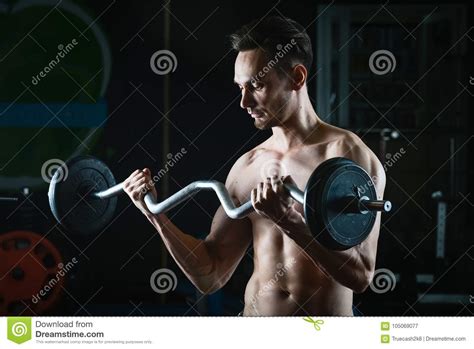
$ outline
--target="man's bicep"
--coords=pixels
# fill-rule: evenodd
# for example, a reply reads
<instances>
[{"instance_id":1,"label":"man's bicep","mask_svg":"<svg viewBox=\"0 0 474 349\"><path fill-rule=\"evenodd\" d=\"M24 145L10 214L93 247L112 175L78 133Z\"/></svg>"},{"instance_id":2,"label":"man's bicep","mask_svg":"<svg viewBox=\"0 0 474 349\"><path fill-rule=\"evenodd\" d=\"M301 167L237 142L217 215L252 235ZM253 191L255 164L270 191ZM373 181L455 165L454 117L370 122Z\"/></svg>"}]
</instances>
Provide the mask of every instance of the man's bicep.
<instances>
[{"instance_id":1,"label":"man's bicep","mask_svg":"<svg viewBox=\"0 0 474 349\"><path fill-rule=\"evenodd\" d=\"M214 216L209 235L205 241L209 251L214 259L216 269L221 278L228 280L242 258L250 244L252 240L252 224L249 218L235 219L228 217L221 205ZM245 188L246 168L248 154L244 154L234 164L227 177L225 185L235 205L240 206L245 199L243 185Z\"/></svg>"},{"instance_id":2,"label":"man's bicep","mask_svg":"<svg viewBox=\"0 0 474 349\"><path fill-rule=\"evenodd\" d=\"M383 196L385 190L386 178L384 169L381 163L377 157L372 150L363 144L361 140L359 140L360 144L352 147L349 153L349 158L354 161L364 169L369 175L374 183L378 199L381 200Z\"/></svg>"},{"instance_id":3,"label":"man's bicep","mask_svg":"<svg viewBox=\"0 0 474 349\"><path fill-rule=\"evenodd\" d=\"M251 243L252 237L252 225L249 218L235 219L228 217L221 205L217 210L213 219L210 232L205 240L209 251L216 260L220 268L228 269L235 268Z\"/></svg>"},{"instance_id":4,"label":"man's bicep","mask_svg":"<svg viewBox=\"0 0 474 349\"><path fill-rule=\"evenodd\" d=\"M376 192L378 200L382 200L385 190L386 178L384 168L374 153L369 149L363 146L359 147L353 147L351 154L351 159L357 163L367 171L373 182ZM361 254L366 265L373 269L375 265L375 261L378 242L380 232L382 213L377 212L374 225L367 239L358 246L359 251Z\"/></svg>"}]
</instances>

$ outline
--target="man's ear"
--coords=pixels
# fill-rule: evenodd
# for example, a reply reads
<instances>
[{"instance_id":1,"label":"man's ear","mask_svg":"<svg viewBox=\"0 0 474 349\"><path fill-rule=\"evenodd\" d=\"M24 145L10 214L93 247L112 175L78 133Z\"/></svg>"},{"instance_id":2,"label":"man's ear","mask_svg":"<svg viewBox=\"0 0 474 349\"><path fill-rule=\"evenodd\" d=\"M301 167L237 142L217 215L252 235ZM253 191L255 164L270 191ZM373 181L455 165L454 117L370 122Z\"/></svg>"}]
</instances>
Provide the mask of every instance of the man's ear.
<instances>
[{"instance_id":1,"label":"man's ear","mask_svg":"<svg viewBox=\"0 0 474 349\"><path fill-rule=\"evenodd\" d=\"M292 67L290 75L291 75L292 85L293 90L297 90L301 89L304 85L306 81L308 72L306 68L301 64L296 64L296 65Z\"/></svg>"}]
</instances>

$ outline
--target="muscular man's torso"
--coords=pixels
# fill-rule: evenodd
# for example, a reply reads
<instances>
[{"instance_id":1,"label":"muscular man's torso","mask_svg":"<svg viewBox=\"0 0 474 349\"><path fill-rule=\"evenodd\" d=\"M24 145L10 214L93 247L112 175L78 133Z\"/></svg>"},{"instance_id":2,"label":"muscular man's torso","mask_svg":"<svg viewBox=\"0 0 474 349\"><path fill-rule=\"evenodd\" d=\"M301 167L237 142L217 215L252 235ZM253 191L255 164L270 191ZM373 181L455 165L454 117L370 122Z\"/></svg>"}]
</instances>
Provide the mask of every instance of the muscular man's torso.
<instances>
[{"instance_id":1,"label":"muscular man's torso","mask_svg":"<svg viewBox=\"0 0 474 349\"><path fill-rule=\"evenodd\" d=\"M254 271L246 287L244 316L283 315L336 315L345 316L352 315L352 291L338 283L306 255L302 249L270 220L254 212L249 217L252 224L254 264ZM276 150L271 138L248 153L236 190L237 198L242 202L247 201L250 191L267 177L275 174L279 176L291 175L299 188L303 190L313 170L326 159L338 156L348 157L348 151L354 146L353 139L346 131L324 124L317 131L319 140L286 153ZM303 215L303 208L299 203L294 207Z\"/></svg>"}]
</instances>

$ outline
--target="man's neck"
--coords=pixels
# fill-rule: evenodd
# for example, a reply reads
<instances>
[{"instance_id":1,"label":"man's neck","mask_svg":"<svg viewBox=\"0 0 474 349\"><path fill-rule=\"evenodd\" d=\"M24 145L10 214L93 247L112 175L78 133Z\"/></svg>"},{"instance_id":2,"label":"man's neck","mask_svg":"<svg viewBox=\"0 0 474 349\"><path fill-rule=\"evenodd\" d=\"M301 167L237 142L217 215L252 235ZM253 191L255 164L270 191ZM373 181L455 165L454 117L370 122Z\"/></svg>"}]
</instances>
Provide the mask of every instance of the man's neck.
<instances>
[{"instance_id":1,"label":"man's neck","mask_svg":"<svg viewBox=\"0 0 474 349\"><path fill-rule=\"evenodd\" d=\"M285 151L298 147L303 146L311 141L311 136L314 132L317 126L322 122L310 104L309 108L301 108L287 119L281 126L272 127L273 136L272 137L280 149L280 150Z\"/></svg>"}]
</instances>

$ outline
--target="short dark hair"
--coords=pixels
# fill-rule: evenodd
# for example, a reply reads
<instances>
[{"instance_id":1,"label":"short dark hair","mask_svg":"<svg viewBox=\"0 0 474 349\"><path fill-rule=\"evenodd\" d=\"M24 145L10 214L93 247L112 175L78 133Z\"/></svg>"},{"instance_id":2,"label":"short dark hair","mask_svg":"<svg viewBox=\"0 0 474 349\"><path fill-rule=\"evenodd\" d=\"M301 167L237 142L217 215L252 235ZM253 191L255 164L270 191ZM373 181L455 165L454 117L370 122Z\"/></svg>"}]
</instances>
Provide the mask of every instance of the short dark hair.
<instances>
[{"instance_id":1,"label":"short dark hair","mask_svg":"<svg viewBox=\"0 0 474 349\"><path fill-rule=\"evenodd\" d=\"M230 35L231 44L233 49L239 52L261 48L265 51L266 55L269 60L276 58L278 53L284 48L289 48L278 62L283 69L291 68L293 64L298 63L303 64L309 73L312 64L313 56L311 41L303 26L289 18L281 16L272 15L264 18L263 20L259 19L244 25L235 32Z\"/></svg>"}]
</instances>

